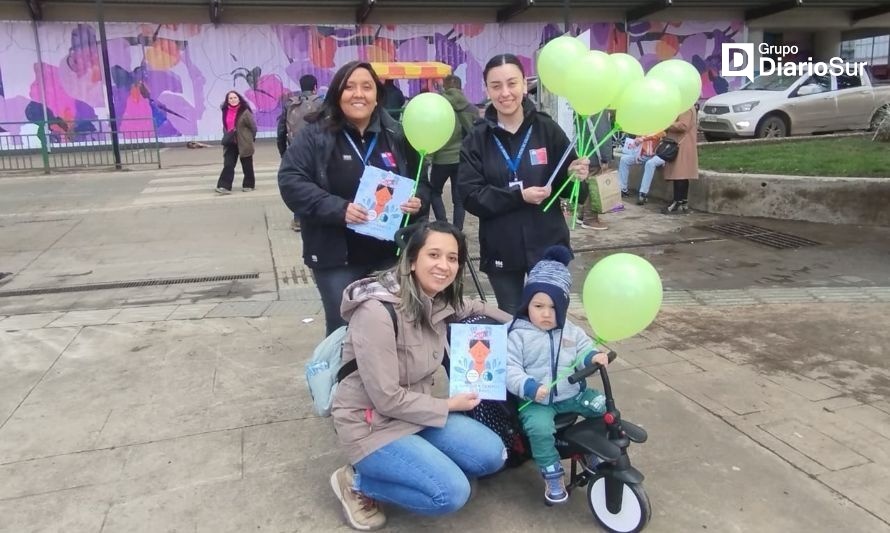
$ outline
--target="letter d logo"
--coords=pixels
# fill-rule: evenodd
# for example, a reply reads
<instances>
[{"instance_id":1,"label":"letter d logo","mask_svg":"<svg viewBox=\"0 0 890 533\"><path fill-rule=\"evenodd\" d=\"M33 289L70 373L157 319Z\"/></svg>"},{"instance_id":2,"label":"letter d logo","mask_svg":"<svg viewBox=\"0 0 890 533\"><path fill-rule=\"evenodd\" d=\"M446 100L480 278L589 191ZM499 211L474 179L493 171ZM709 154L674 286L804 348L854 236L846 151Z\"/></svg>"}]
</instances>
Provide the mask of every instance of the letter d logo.
<instances>
[{"instance_id":1,"label":"letter d logo","mask_svg":"<svg viewBox=\"0 0 890 533\"><path fill-rule=\"evenodd\" d=\"M721 70L721 76L728 77L744 76L753 82L754 76L754 70L753 59L754 47L753 43L722 43L721 59L722 63Z\"/></svg>"}]
</instances>

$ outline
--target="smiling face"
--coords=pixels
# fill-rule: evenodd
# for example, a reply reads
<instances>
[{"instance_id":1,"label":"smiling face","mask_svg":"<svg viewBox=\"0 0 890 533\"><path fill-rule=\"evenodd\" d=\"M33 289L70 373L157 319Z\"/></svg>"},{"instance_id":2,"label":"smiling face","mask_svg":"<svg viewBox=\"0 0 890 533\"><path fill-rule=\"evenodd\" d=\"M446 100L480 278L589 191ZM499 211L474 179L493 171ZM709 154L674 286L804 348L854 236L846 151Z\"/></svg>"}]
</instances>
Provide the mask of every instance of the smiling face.
<instances>
[{"instance_id":1,"label":"smiling face","mask_svg":"<svg viewBox=\"0 0 890 533\"><path fill-rule=\"evenodd\" d=\"M426 238L426 242L419 251L416 259L410 267L415 278L422 291L432 299L439 293L449 287L454 281L459 268L459 249L457 240L451 234L434 231L430 231Z\"/></svg>"},{"instance_id":2,"label":"smiling face","mask_svg":"<svg viewBox=\"0 0 890 533\"><path fill-rule=\"evenodd\" d=\"M522 72L516 65L507 63L493 68L489 70L486 79L486 90L487 94L498 113L503 116L512 116L518 112L522 113L522 100L527 91L527 86Z\"/></svg>"},{"instance_id":3,"label":"smiling face","mask_svg":"<svg viewBox=\"0 0 890 533\"><path fill-rule=\"evenodd\" d=\"M556 327L556 311L554 303L551 297L543 292L539 292L534 295L529 303L528 310L529 318L532 324L543 330L548 331Z\"/></svg>"},{"instance_id":4,"label":"smiling face","mask_svg":"<svg viewBox=\"0 0 890 533\"><path fill-rule=\"evenodd\" d=\"M377 87L371 74L366 68L356 68L347 80L340 98L340 106L347 120L358 126L366 126L377 103Z\"/></svg>"},{"instance_id":5,"label":"smiling face","mask_svg":"<svg viewBox=\"0 0 890 533\"><path fill-rule=\"evenodd\" d=\"M233 92L229 92L227 95L226 99L228 104L233 107L237 107L240 103L240 99L237 94Z\"/></svg>"}]
</instances>

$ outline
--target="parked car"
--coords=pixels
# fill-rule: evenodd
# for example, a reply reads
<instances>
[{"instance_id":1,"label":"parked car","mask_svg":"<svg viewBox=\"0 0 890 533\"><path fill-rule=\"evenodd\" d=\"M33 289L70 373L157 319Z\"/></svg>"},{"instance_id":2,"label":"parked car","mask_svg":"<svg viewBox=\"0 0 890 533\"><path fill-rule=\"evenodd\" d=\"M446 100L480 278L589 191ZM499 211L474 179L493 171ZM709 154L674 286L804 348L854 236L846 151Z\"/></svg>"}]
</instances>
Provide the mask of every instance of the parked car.
<instances>
[{"instance_id":1,"label":"parked car","mask_svg":"<svg viewBox=\"0 0 890 533\"><path fill-rule=\"evenodd\" d=\"M880 119L890 108L890 86L872 84L867 71L858 76L813 75L796 77L777 74L757 77L740 89L712 97L702 105L699 115L699 129L708 141L725 140L736 137L782 137L793 134L823 133L848 130L863 130L876 127Z\"/></svg>"}]
</instances>

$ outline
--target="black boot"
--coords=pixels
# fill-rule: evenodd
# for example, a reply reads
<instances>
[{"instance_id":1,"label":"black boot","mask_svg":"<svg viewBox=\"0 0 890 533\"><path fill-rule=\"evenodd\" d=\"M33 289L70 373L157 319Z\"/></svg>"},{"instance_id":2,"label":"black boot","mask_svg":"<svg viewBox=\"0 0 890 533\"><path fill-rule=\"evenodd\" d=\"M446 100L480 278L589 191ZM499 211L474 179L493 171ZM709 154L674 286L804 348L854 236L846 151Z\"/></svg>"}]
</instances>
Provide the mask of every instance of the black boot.
<instances>
[{"instance_id":1,"label":"black boot","mask_svg":"<svg viewBox=\"0 0 890 533\"><path fill-rule=\"evenodd\" d=\"M643 193L640 193L636 205L641 206L645 205L647 203L648 199L647 194Z\"/></svg>"}]
</instances>

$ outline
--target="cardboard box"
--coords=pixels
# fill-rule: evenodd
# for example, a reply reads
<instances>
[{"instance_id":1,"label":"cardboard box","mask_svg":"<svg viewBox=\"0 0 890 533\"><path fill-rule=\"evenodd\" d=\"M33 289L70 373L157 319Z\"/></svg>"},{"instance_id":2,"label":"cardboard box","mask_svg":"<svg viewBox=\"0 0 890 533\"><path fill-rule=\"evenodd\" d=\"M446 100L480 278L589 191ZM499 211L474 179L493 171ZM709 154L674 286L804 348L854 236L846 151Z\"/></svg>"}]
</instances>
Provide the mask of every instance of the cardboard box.
<instances>
[{"instance_id":1,"label":"cardboard box","mask_svg":"<svg viewBox=\"0 0 890 533\"><path fill-rule=\"evenodd\" d=\"M612 211L619 206L623 206L623 204L620 192L618 170L611 170L598 175L588 180L591 198L591 206L599 213L607 213Z\"/></svg>"}]
</instances>

